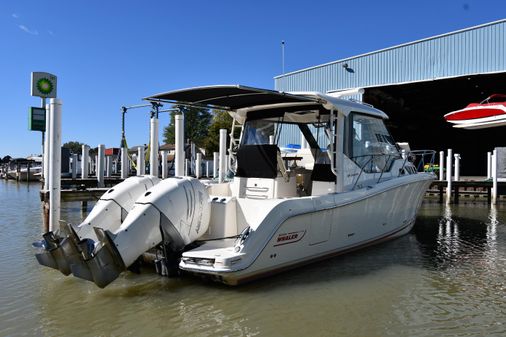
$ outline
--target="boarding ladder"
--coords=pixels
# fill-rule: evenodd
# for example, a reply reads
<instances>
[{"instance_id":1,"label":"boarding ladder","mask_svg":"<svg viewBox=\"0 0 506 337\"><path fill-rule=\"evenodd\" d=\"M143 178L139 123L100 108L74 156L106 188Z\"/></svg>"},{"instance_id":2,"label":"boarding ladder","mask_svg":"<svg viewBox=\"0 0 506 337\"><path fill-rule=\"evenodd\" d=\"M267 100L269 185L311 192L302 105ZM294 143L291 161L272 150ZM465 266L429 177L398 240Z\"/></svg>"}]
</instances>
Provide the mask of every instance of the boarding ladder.
<instances>
[{"instance_id":1,"label":"boarding ladder","mask_svg":"<svg viewBox=\"0 0 506 337\"><path fill-rule=\"evenodd\" d=\"M232 124L231 130L229 135L230 139L229 154L229 161L228 166L234 173L236 170L237 162L236 157L238 149L239 148L243 133L243 124L240 124L234 117ZM239 138L235 138L236 130L240 128L240 133Z\"/></svg>"}]
</instances>

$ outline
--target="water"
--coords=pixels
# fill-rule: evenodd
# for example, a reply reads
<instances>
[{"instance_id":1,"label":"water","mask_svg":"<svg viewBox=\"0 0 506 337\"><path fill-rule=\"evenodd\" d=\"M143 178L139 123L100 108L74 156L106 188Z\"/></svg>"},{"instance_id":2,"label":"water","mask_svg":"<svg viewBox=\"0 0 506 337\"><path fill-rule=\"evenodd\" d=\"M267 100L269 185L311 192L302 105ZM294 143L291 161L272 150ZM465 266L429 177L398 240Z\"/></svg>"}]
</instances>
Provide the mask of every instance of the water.
<instances>
[{"instance_id":1,"label":"water","mask_svg":"<svg viewBox=\"0 0 506 337\"><path fill-rule=\"evenodd\" d=\"M173 279L162 278L149 272L138 275L127 272L105 289L99 289L92 283L65 276L54 270L39 266L33 257L32 242L39 239L41 232L41 210L38 193L39 185L0 181L0 336L338 336L506 336L506 206L491 209L487 204L469 204L449 208L433 203L424 203L413 231L400 239L288 272L244 286L230 287L193 278ZM80 203L63 203L62 217L72 222L78 222L81 216Z\"/></svg>"}]
</instances>

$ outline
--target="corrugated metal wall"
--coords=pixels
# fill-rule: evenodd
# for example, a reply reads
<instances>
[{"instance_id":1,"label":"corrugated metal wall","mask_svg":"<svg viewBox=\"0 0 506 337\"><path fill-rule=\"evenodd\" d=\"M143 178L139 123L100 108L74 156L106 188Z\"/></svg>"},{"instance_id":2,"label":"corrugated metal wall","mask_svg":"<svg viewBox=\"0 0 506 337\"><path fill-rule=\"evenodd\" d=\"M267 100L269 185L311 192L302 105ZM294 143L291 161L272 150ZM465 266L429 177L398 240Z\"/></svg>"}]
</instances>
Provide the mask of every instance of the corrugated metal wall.
<instances>
[{"instance_id":1,"label":"corrugated metal wall","mask_svg":"<svg viewBox=\"0 0 506 337\"><path fill-rule=\"evenodd\" d=\"M369 53L290 73L275 78L275 89L283 91L314 91L325 92L334 90L395 84L408 82L429 80L483 73L506 72L506 20L502 20L475 27ZM348 67L344 68L345 63Z\"/></svg>"}]
</instances>

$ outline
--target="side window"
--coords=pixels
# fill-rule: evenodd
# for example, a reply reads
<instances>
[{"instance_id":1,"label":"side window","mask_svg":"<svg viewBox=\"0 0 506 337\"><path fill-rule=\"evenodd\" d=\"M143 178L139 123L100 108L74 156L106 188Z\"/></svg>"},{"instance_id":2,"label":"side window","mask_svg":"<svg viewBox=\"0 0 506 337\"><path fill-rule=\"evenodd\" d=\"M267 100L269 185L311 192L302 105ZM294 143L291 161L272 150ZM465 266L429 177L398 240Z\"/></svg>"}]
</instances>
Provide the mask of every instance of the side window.
<instances>
[{"instance_id":1,"label":"side window","mask_svg":"<svg viewBox=\"0 0 506 337\"><path fill-rule=\"evenodd\" d=\"M354 112L348 116L348 140L347 153L350 158L367 172L380 172L384 170L388 170L393 160L399 156L394 140L386 128L382 119Z\"/></svg>"}]
</instances>

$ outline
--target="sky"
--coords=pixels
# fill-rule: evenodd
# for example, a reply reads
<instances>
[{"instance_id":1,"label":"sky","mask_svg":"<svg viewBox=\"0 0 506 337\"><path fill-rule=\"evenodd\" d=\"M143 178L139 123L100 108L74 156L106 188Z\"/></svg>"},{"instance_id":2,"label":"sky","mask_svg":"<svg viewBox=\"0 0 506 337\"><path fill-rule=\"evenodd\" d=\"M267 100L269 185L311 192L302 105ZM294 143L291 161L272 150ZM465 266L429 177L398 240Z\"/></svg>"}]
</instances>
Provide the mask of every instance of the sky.
<instances>
[{"instance_id":1,"label":"sky","mask_svg":"<svg viewBox=\"0 0 506 337\"><path fill-rule=\"evenodd\" d=\"M40 98L30 96L30 74L34 71L50 72L58 77L58 96L62 101L62 142L77 141L94 146L119 147L121 135L121 106L143 104L142 98L156 93L197 86L219 84L239 84L270 89L274 87L273 77L282 73L281 41L285 41L285 73L396 45L502 19L506 14L506 0L347 1L263 1L204 1L162 1L148 0L140 1L68 0L54 1L2 0L0 4L0 99L0 156L22 157L41 153L41 132L28 131L28 111L30 106L41 106ZM129 110L126 121L126 136L130 146L149 143L149 109ZM168 114L160 114L160 134L169 121Z\"/></svg>"}]
</instances>

